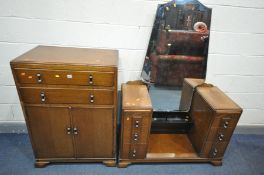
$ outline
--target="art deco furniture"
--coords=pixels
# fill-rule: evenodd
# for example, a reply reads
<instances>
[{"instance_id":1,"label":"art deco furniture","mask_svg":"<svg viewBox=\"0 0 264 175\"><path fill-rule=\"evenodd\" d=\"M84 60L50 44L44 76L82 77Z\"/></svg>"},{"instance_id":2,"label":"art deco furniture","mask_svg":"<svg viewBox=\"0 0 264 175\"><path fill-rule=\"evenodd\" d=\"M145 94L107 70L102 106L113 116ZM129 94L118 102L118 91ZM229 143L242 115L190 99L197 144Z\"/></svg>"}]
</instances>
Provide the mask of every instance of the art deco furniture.
<instances>
[{"instance_id":1,"label":"art deco furniture","mask_svg":"<svg viewBox=\"0 0 264 175\"><path fill-rule=\"evenodd\" d=\"M229 98L220 90L215 86L204 84L202 79L185 79L182 92L181 105L181 109L191 108L183 111L165 118L158 123L167 129L164 130L153 127L156 121L153 115L151 101L146 85L123 84L122 89L122 108L121 131L120 148L119 163L119 167L125 167L132 163L155 162L210 162L214 165L221 165L224 153L237 123L242 112L242 109ZM185 119L191 121L191 127L185 130L178 130L170 126L173 121L178 119L185 114Z\"/></svg>"},{"instance_id":2,"label":"art deco furniture","mask_svg":"<svg viewBox=\"0 0 264 175\"><path fill-rule=\"evenodd\" d=\"M11 61L11 65L17 89L23 110L36 161L36 167L44 167L46 164L54 162L102 162L107 165L111 166L115 166L116 160L116 124L117 102L117 72L118 52L114 50L106 50L39 46Z\"/></svg>"}]
</instances>

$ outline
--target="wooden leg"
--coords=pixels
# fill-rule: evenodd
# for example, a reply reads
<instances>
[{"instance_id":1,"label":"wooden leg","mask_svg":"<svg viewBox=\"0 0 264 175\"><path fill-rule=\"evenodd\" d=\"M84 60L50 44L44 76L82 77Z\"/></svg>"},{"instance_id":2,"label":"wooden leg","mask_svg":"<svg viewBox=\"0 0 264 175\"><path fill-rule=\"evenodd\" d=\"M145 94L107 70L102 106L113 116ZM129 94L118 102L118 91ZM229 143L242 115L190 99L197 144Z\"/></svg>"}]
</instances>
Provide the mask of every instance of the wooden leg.
<instances>
[{"instance_id":1,"label":"wooden leg","mask_svg":"<svg viewBox=\"0 0 264 175\"><path fill-rule=\"evenodd\" d=\"M35 168L43 168L49 164L51 162L43 161L36 161L35 164Z\"/></svg>"},{"instance_id":2,"label":"wooden leg","mask_svg":"<svg viewBox=\"0 0 264 175\"><path fill-rule=\"evenodd\" d=\"M106 161L103 161L103 164L109 167L115 167L116 165L116 161L114 160L110 160Z\"/></svg>"},{"instance_id":3,"label":"wooden leg","mask_svg":"<svg viewBox=\"0 0 264 175\"><path fill-rule=\"evenodd\" d=\"M212 160L211 163L212 165L217 166L222 166L222 160Z\"/></svg>"},{"instance_id":4,"label":"wooden leg","mask_svg":"<svg viewBox=\"0 0 264 175\"><path fill-rule=\"evenodd\" d=\"M119 161L118 164L118 168L127 168L127 166L131 164L131 162L121 161Z\"/></svg>"}]
</instances>

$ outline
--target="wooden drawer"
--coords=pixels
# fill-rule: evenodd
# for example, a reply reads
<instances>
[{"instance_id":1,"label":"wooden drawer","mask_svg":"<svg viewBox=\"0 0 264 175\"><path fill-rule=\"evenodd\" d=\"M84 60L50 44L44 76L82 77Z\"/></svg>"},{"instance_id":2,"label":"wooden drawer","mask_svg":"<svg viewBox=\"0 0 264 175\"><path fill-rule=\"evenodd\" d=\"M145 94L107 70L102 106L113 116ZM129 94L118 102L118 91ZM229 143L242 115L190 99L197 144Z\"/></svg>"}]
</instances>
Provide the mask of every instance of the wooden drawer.
<instances>
[{"instance_id":1,"label":"wooden drawer","mask_svg":"<svg viewBox=\"0 0 264 175\"><path fill-rule=\"evenodd\" d=\"M105 105L111 105L115 102L113 100L114 98L114 94L113 90L101 89L82 89L60 88L38 88L24 87L20 87L19 89L21 94L21 98L24 103L50 104L84 104Z\"/></svg>"},{"instance_id":2,"label":"wooden drawer","mask_svg":"<svg viewBox=\"0 0 264 175\"><path fill-rule=\"evenodd\" d=\"M114 72L107 72L85 71L81 71L59 70L52 70L30 69L14 69L17 78L19 83L24 84L39 84L60 85L76 85L101 86L105 86L109 87L114 86Z\"/></svg>"},{"instance_id":3,"label":"wooden drawer","mask_svg":"<svg viewBox=\"0 0 264 175\"><path fill-rule=\"evenodd\" d=\"M215 142L215 144L213 144L212 149L211 149L209 157L214 158L224 157L223 156L225 151L228 144L228 142Z\"/></svg>"},{"instance_id":4,"label":"wooden drawer","mask_svg":"<svg viewBox=\"0 0 264 175\"><path fill-rule=\"evenodd\" d=\"M147 146L147 144L124 144L122 148L121 157L121 159L142 159L146 158Z\"/></svg>"},{"instance_id":5,"label":"wooden drawer","mask_svg":"<svg viewBox=\"0 0 264 175\"><path fill-rule=\"evenodd\" d=\"M210 141L206 142L205 142L203 151L199 153L199 156L203 158L218 158L223 157L224 153L229 142L230 141L214 141L212 142Z\"/></svg>"},{"instance_id":6,"label":"wooden drawer","mask_svg":"<svg viewBox=\"0 0 264 175\"><path fill-rule=\"evenodd\" d=\"M234 128L236 125L238 121L239 117L236 116L236 114L232 114L234 115L226 114L221 114L221 117L217 117L215 118L213 123L212 126L212 127L227 128ZM241 115L239 114L237 114L237 115Z\"/></svg>"},{"instance_id":7,"label":"wooden drawer","mask_svg":"<svg viewBox=\"0 0 264 175\"><path fill-rule=\"evenodd\" d=\"M233 133L234 128L211 128L211 129L208 136L207 141L229 141Z\"/></svg>"}]
</instances>

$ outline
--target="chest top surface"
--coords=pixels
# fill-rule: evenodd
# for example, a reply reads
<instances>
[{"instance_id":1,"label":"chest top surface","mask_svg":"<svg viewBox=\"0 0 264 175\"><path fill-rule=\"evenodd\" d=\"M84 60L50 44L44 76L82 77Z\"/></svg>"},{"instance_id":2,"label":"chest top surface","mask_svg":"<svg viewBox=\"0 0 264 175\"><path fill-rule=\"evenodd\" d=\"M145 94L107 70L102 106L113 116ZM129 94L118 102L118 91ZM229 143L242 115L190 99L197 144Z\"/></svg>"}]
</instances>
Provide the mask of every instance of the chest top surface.
<instances>
[{"instance_id":1,"label":"chest top surface","mask_svg":"<svg viewBox=\"0 0 264 175\"><path fill-rule=\"evenodd\" d=\"M60 47L51 46L38 46L18 57L11 61L11 64L27 63L30 64L68 64L83 65L98 66L113 67L117 67L118 63L118 51L116 50L95 49L85 48Z\"/></svg>"},{"instance_id":2,"label":"chest top surface","mask_svg":"<svg viewBox=\"0 0 264 175\"><path fill-rule=\"evenodd\" d=\"M198 93L208 102L213 109L218 110L231 110L239 112L242 112L242 109L231 99L226 95L219 89L216 87L202 87L197 89Z\"/></svg>"},{"instance_id":3,"label":"chest top surface","mask_svg":"<svg viewBox=\"0 0 264 175\"><path fill-rule=\"evenodd\" d=\"M152 106L149 94L146 86L144 85L139 85L123 84L122 87L122 93L123 101L122 103L123 109L152 109Z\"/></svg>"}]
</instances>

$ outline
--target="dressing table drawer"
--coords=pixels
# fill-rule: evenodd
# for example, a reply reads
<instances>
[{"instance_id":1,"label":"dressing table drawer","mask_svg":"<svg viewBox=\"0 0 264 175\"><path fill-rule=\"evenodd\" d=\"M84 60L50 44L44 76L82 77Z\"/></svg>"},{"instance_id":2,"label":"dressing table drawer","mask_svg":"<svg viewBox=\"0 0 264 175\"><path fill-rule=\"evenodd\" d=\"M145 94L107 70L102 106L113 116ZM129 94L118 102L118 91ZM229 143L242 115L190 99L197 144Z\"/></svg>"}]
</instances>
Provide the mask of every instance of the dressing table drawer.
<instances>
[{"instance_id":1,"label":"dressing table drawer","mask_svg":"<svg viewBox=\"0 0 264 175\"><path fill-rule=\"evenodd\" d=\"M124 159L144 159L146 156L147 144L124 144L122 149L121 158Z\"/></svg>"}]
</instances>

